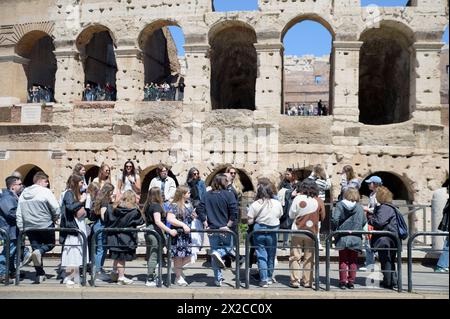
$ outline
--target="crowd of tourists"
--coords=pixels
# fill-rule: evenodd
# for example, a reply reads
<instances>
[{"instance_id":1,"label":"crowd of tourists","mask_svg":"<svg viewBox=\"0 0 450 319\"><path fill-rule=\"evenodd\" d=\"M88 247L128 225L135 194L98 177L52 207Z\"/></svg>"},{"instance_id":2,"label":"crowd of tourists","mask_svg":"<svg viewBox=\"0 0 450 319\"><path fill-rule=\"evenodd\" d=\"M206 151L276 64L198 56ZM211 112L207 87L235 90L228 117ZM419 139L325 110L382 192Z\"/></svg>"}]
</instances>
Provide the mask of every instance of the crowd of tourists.
<instances>
[{"instance_id":1,"label":"crowd of tourists","mask_svg":"<svg viewBox=\"0 0 450 319\"><path fill-rule=\"evenodd\" d=\"M175 180L169 176L169 167L160 164L148 190L144 190L134 161L127 161L118 176L116 185L111 184L111 167L103 162L96 178L88 184L84 165L77 164L68 180L66 189L58 201L48 187L49 179L45 173L37 172L33 179L33 185L23 189L22 178L17 172L8 177L0 198L0 225L10 236L10 268L6 269L5 248L0 256L0 278L2 282L16 275L17 250L21 248L21 267L33 262L36 273L35 282L39 283L46 279L43 257L55 247L55 232L31 232L27 234L31 247L17 247L18 232L33 228L50 229L56 227L77 229L96 242L95 254L87 258L95 266L97 279L124 285L132 284L133 280L126 276L126 263L136 259L137 235L125 232L101 234L93 239L92 234L104 228L135 228L146 227L157 232L166 244L170 239L176 285L188 287L189 281L183 273L185 266L196 261L197 255L205 239L191 229L213 229L237 231L243 187L237 169L231 166L214 178L207 188L197 168L190 169L185 184L177 187ZM313 279L315 254L314 239L301 232L307 231L319 237L321 223L326 218L325 193L331 186L331 180L321 165L316 165L309 177L302 181L298 180L293 169L287 169L279 186L267 178L258 178L255 200L247 207L246 216L249 231L291 229L289 266L290 272L289 286L293 288L313 288L315 284ZM350 165L346 165L341 172L340 192L337 204L331 213L332 230L358 231L371 230L384 230L397 233L398 225L392 193L377 175L361 182ZM373 265L377 254L383 276L381 286L387 289L395 289L397 285L395 268L396 252L396 241L386 235L362 235L346 234L335 237L334 245L339 252L339 289L353 289L358 269L358 255L365 250L366 267ZM276 282L275 273L277 237L275 233L256 232L251 242L255 258L250 258L257 264L259 287L266 288ZM77 287L80 283L79 269L82 264L81 236L72 233L60 233L62 281L68 287ZM215 285L221 287L224 281L223 272L237 257L231 233L209 233L208 237ZM154 234L145 235L148 270L145 286L157 287L158 242ZM448 239L435 271L448 271ZM361 205L359 189L366 182L371 192L368 206ZM448 231L448 201L444 213L441 230ZM107 257L113 260L113 269L109 273L103 268ZM147 197L143 206L138 204L144 191Z\"/></svg>"},{"instance_id":2,"label":"crowd of tourists","mask_svg":"<svg viewBox=\"0 0 450 319\"><path fill-rule=\"evenodd\" d=\"M325 116L329 115L329 108L320 100L316 103L309 103L311 104L303 103L287 103L285 110L285 115L292 116Z\"/></svg>"},{"instance_id":3,"label":"crowd of tourists","mask_svg":"<svg viewBox=\"0 0 450 319\"><path fill-rule=\"evenodd\" d=\"M176 87L174 83L170 83L164 82L159 84L157 83L151 82L145 84L144 89L144 101L182 101L184 96L184 83L180 82Z\"/></svg>"},{"instance_id":4,"label":"crowd of tourists","mask_svg":"<svg viewBox=\"0 0 450 319\"><path fill-rule=\"evenodd\" d=\"M108 82L103 86L97 83L88 82L90 83L86 83L83 93L82 101L116 101L117 90L112 84Z\"/></svg>"},{"instance_id":5,"label":"crowd of tourists","mask_svg":"<svg viewBox=\"0 0 450 319\"><path fill-rule=\"evenodd\" d=\"M53 102L54 100L54 92L52 88L42 85L33 85L32 87L28 89L28 93L27 102L30 103L46 103Z\"/></svg>"}]
</instances>

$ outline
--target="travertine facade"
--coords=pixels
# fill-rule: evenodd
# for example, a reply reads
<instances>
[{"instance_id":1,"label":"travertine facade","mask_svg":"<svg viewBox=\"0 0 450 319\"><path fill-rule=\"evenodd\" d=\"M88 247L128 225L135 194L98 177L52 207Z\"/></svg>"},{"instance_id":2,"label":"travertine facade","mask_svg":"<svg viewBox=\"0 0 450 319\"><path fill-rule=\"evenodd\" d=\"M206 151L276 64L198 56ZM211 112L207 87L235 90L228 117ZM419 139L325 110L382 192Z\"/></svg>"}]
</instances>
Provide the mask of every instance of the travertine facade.
<instances>
[{"instance_id":1,"label":"travertine facade","mask_svg":"<svg viewBox=\"0 0 450 319\"><path fill-rule=\"evenodd\" d=\"M58 193L62 190L72 167L79 161L93 167L104 161L111 164L115 177L127 158L135 160L141 169L142 179L161 162L170 164L179 182L184 182L189 168L195 166L207 177L221 169L227 163L234 163L254 185L258 176L265 175L276 179L286 167L307 168L322 162L333 179L334 197L339 191L339 173L344 165L352 163L361 179L379 171L399 183L403 190L394 190L399 198L417 203L429 203L432 193L448 176L449 164L448 126L441 123L440 66L441 38L448 19L447 0L413 0L408 8L390 7L373 11L361 7L359 0L315 0L297 1L259 0L259 11L221 13L212 11L211 0L184 1L180 0L115 0L41 0L23 1L3 0L0 7L0 180L17 168L25 174L35 165L50 175L52 188ZM319 22L329 30L333 37L331 64L331 97L332 115L318 118L299 118L282 115L283 91L283 37L292 25L307 19ZM185 34L186 84L183 102L143 102L144 68L142 57L142 41L156 30L169 25L179 25ZM393 53L394 67L402 69L404 79L401 116L396 117L397 97L389 96L381 100L393 105L379 105L383 109L396 108L393 112L394 122L381 125L367 125L360 121L360 114L365 106L359 99L360 81L366 81L359 71L368 69L360 55L366 43L371 55L378 48L387 58ZM116 65L117 102L80 102L85 79L79 44L94 33L107 31L113 44ZM24 105L28 78L23 67L31 62L20 52L28 52L43 35L51 35L57 66L55 77L55 103L42 109L39 123L25 124L28 109ZM211 90L219 84L234 99L222 103L236 103L244 109L223 109L219 98L213 108ZM229 136L229 129L244 129L251 142L245 146L238 142L217 139L222 135ZM394 52L386 51L385 44L393 43L398 33L402 37ZM222 83L212 83L212 74L216 74L231 73ZM220 145L231 145L231 152L224 154L218 150ZM275 153L269 158L263 156L266 150L262 143ZM246 87L245 99L237 100L241 88ZM255 111L245 108L253 97ZM368 70L369 81L378 75L372 70ZM226 41L232 39L237 47L227 47ZM181 150L198 152L183 157ZM228 63L235 59L228 70L221 62ZM263 139L260 134L267 129L269 135ZM257 131L259 135L258 146L253 138ZM366 82L362 82L366 90L371 88ZM170 134L178 130L181 136Z\"/></svg>"}]
</instances>

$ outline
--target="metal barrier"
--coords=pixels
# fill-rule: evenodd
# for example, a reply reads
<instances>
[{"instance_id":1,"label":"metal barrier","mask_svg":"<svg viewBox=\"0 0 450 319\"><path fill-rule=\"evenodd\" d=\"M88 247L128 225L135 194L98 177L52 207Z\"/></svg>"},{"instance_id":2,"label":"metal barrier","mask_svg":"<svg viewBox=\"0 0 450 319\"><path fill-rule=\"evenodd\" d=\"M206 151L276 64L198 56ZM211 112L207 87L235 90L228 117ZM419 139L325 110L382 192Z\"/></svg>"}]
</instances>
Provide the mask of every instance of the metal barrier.
<instances>
[{"instance_id":1,"label":"metal barrier","mask_svg":"<svg viewBox=\"0 0 450 319\"><path fill-rule=\"evenodd\" d=\"M449 232L417 232L409 237L407 245L408 263L407 268L408 266L408 292L411 293L412 291L413 286L412 277L412 246L416 237L421 236L447 237L449 236Z\"/></svg>"},{"instance_id":2,"label":"metal barrier","mask_svg":"<svg viewBox=\"0 0 450 319\"><path fill-rule=\"evenodd\" d=\"M91 245L91 259L93 260L91 266L91 286L95 287L96 277L96 269L95 260L96 250L98 235L101 233L105 233L105 235L108 233L127 233L125 232L134 233L139 233L141 232L149 235L153 235L157 239L158 243L158 281L157 286L161 288L162 278L162 250L163 246L162 243L162 239L160 235L157 231L151 229L145 228L139 228L141 229L133 228L104 228L96 231L93 235ZM111 246L105 245L103 247L107 248ZM105 237L104 241L106 241L106 235ZM113 247L118 247L117 245Z\"/></svg>"},{"instance_id":3,"label":"metal barrier","mask_svg":"<svg viewBox=\"0 0 450 319\"><path fill-rule=\"evenodd\" d=\"M239 235L235 232L231 230L211 229L205 229L201 230L193 229L192 228L191 233L205 233L209 235L212 234L230 234L233 238L233 245L236 250L236 257L235 261L236 265L236 270L235 268L236 273L235 282L236 280L235 288L238 289L240 288L240 270L239 272L240 266L239 239ZM166 286L170 288L171 282L171 241L169 238L167 248L168 263L167 270L167 281ZM191 267L188 269L205 269L203 268L198 268ZM193 247L198 247L196 246L190 246ZM206 246L201 246L204 247Z\"/></svg>"},{"instance_id":4,"label":"metal barrier","mask_svg":"<svg viewBox=\"0 0 450 319\"><path fill-rule=\"evenodd\" d=\"M326 291L330 291L330 253L331 239L336 235L382 235L387 236L393 238L396 243L397 255L396 259L397 261L397 267L398 279L397 277L398 292L401 293L402 291L402 261L401 257L402 253L402 246L401 241L395 233L387 231L351 231L341 230L339 231L335 231L329 234L326 239Z\"/></svg>"},{"instance_id":5,"label":"metal barrier","mask_svg":"<svg viewBox=\"0 0 450 319\"><path fill-rule=\"evenodd\" d=\"M250 248L256 248L259 246L250 245L250 242L254 234L263 233L289 234L294 235L306 235L314 241L314 258L315 286L315 290L318 291L320 286L319 277L319 248L317 236L310 231L306 230L295 230L297 231L280 229L278 230L268 230L257 230L250 232L247 236L245 246L245 254L246 258L245 263L245 288L249 290L250 284L250 267L249 269L250 261ZM280 269L278 270L291 270L289 269Z\"/></svg>"},{"instance_id":6,"label":"metal barrier","mask_svg":"<svg viewBox=\"0 0 450 319\"><path fill-rule=\"evenodd\" d=\"M73 228L54 228L36 229L33 228L18 232L19 233L17 245L16 273L16 281L15 285L19 285L20 277L20 267L21 253L22 243L24 243L24 239L27 234L31 232L65 232L69 234L74 233L82 237L82 244L81 242L82 250L82 278L83 278L81 282L82 286L86 285L87 258L87 238L85 234L81 230ZM56 244L55 242L54 246L63 246L65 245ZM78 244L74 246L79 246Z\"/></svg>"},{"instance_id":7,"label":"metal barrier","mask_svg":"<svg viewBox=\"0 0 450 319\"><path fill-rule=\"evenodd\" d=\"M5 258L6 258L5 263L5 270L6 268L5 277L5 285L9 285L9 277L10 257L10 237L7 231L1 228L0 229L0 237L3 238L4 242Z\"/></svg>"}]
</instances>

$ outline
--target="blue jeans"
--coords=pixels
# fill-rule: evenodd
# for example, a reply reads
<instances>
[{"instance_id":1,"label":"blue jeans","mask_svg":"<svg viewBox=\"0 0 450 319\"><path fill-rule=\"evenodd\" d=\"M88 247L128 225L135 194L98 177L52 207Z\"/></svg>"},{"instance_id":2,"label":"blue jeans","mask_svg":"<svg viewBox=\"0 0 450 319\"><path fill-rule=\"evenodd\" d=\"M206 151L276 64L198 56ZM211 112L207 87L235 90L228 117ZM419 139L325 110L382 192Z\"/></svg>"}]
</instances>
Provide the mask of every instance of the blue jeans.
<instances>
[{"instance_id":1,"label":"blue jeans","mask_svg":"<svg viewBox=\"0 0 450 319\"><path fill-rule=\"evenodd\" d=\"M11 273L15 271L16 244L16 240L11 240L10 243L10 248L9 269L9 273ZM5 246L0 256L0 276L5 276L6 274L6 251Z\"/></svg>"},{"instance_id":2,"label":"blue jeans","mask_svg":"<svg viewBox=\"0 0 450 319\"><path fill-rule=\"evenodd\" d=\"M369 268L370 265L374 265L375 263L375 255L373 250L371 249L370 244L370 240L366 237L364 240L365 258L365 267L368 268Z\"/></svg>"},{"instance_id":3,"label":"blue jeans","mask_svg":"<svg viewBox=\"0 0 450 319\"><path fill-rule=\"evenodd\" d=\"M211 252L216 251L223 257L231 252L232 248L232 238L230 234L209 234L209 239L211 247ZM222 272L220 268L217 264L213 257L212 259L212 266L214 274L215 280L218 281L222 280Z\"/></svg>"},{"instance_id":4,"label":"blue jeans","mask_svg":"<svg viewBox=\"0 0 450 319\"><path fill-rule=\"evenodd\" d=\"M441 268L448 268L449 266L449 241L448 238L445 242L443 249L443 252L442 252L438 261L437 266Z\"/></svg>"},{"instance_id":5,"label":"blue jeans","mask_svg":"<svg viewBox=\"0 0 450 319\"><path fill-rule=\"evenodd\" d=\"M100 232L96 239L96 245L95 262L96 272L101 271L105 261L106 255L106 251L103 246L104 246L104 232ZM93 227L93 232L95 235L95 232L101 229L105 228L101 220L100 219L95 222L95 223Z\"/></svg>"},{"instance_id":6,"label":"blue jeans","mask_svg":"<svg viewBox=\"0 0 450 319\"><path fill-rule=\"evenodd\" d=\"M274 264L276 255L277 237L277 233L257 233L253 236L255 236L254 241L256 248L256 252L260 277L260 280L266 282L272 278L274 270ZM269 226L261 224L255 224L254 229L255 231L262 230L278 230L280 226Z\"/></svg>"}]
</instances>

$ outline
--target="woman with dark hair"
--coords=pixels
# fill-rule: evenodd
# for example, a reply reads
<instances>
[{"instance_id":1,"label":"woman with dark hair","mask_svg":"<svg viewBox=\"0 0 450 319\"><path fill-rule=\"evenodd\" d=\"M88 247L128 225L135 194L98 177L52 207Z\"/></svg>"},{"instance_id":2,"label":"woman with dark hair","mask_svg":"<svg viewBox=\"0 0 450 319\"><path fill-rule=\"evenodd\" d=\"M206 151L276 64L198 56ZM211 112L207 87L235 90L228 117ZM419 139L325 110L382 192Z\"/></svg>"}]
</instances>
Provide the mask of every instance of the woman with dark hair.
<instances>
[{"instance_id":1,"label":"woman with dark hair","mask_svg":"<svg viewBox=\"0 0 450 319\"><path fill-rule=\"evenodd\" d=\"M250 206L248 214L248 224L255 224L254 231L263 230L278 230L283 210L280 202L274 199L273 186L268 179L260 179L257 188L257 192L255 200ZM277 237L276 233L256 233L254 236L254 243L256 247L256 252L258 261L258 265L260 277L260 287L266 288L274 282L273 276L275 259L276 255Z\"/></svg>"},{"instance_id":2,"label":"woman with dark hair","mask_svg":"<svg viewBox=\"0 0 450 319\"><path fill-rule=\"evenodd\" d=\"M80 191L83 193L87 190L88 185L85 177L86 173L86 169L84 165L80 163L77 163L73 169L73 174L81 177L83 182L83 186Z\"/></svg>"},{"instance_id":3,"label":"woman with dark hair","mask_svg":"<svg viewBox=\"0 0 450 319\"><path fill-rule=\"evenodd\" d=\"M176 229L171 229L166 226L166 214L163 208L163 202L160 189L157 187L149 188L147 199L144 205L143 211L147 228L151 230L155 230L160 236L163 241L163 245L165 245L165 234L167 233L174 237L178 234ZM148 262L148 277L145 285L149 287L153 287L157 285L155 271L158 260L158 243L156 237L151 235L146 234L145 237L147 248L146 258Z\"/></svg>"},{"instance_id":4,"label":"woman with dark hair","mask_svg":"<svg viewBox=\"0 0 450 319\"><path fill-rule=\"evenodd\" d=\"M395 207L392 203L393 199L393 195L388 188L381 186L377 189L376 199L379 205L375 207L373 213L369 212L367 214L368 224L373 226L374 230L385 231L389 231L398 234L398 224L396 216ZM381 286L390 289L395 289L397 286L397 275L395 267L395 262L397 250L397 246L395 241L391 237L383 235L372 235L371 246L373 249L378 251L383 279Z\"/></svg>"},{"instance_id":5,"label":"woman with dark hair","mask_svg":"<svg viewBox=\"0 0 450 319\"><path fill-rule=\"evenodd\" d=\"M83 186L83 180L81 176L73 175L69 178L68 185L68 189L65 194L63 199L61 221L60 227L63 228L80 229L86 236L87 234L85 219L86 215L86 211L84 207L84 203L86 199L86 193L81 194L80 190ZM82 238L78 235L61 233L60 236L64 238L64 247L62 253L61 267L65 267L66 272L66 276L63 282L69 287L76 287L80 284L79 268L82 264Z\"/></svg>"},{"instance_id":6,"label":"woman with dark hair","mask_svg":"<svg viewBox=\"0 0 450 319\"><path fill-rule=\"evenodd\" d=\"M124 165L123 172L118 176L117 189L116 201L118 201L124 192L130 190L135 193L137 197L137 202L140 199L141 185L139 174L137 174L133 161L127 160Z\"/></svg>"},{"instance_id":7,"label":"woman with dark hair","mask_svg":"<svg viewBox=\"0 0 450 319\"><path fill-rule=\"evenodd\" d=\"M189 187L191 195L191 201L194 208L197 208L204 195L206 192L206 187L205 183L202 179L201 181L199 170L194 167L189 170L186 182L186 185Z\"/></svg>"}]
</instances>

